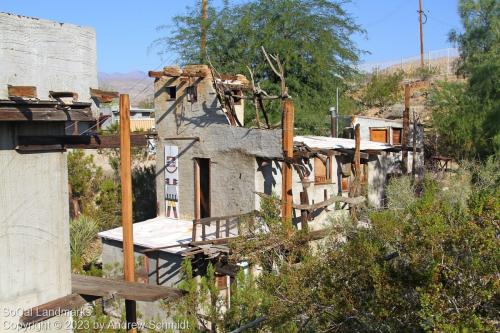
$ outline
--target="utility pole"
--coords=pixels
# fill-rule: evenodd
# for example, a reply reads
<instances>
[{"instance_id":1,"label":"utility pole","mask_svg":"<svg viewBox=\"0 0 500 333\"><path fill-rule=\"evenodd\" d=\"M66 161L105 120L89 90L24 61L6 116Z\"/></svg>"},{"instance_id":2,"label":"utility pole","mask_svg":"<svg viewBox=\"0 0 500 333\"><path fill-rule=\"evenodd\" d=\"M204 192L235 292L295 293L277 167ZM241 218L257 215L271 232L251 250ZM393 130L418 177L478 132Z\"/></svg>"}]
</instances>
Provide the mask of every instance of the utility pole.
<instances>
[{"instance_id":1,"label":"utility pole","mask_svg":"<svg viewBox=\"0 0 500 333\"><path fill-rule=\"evenodd\" d=\"M131 168L131 154L130 131L130 103L128 94L121 94L119 101L120 127L120 170L122 198L122 214L123 245L124 267L124 275L125 281L131 282L135 282L133 233L132 216L132 191ZM137 320L136 311L136 302L132 300L125 300L127 328L127 332L133 333L137 332L136 325Z\"/></svg>"},{"instance_id":2,"label":"utility pole","mask_svg":"<svg viewBox=\"0 0 500 333\"><path fill-rule=\"evenodd\" d=\"M200 56L200 63L205 63L206 55L206 50L207 22L208 17L207 14L207 10L208 0L202 0L202 4L201 27L201 35Z\"/></svg>"},{"instance_id":3,"label":"utility pole","mask_svg":"<svg viewBox=\"0 0 500 333\"><path fill-rule=\"evenodd\" d=\"M423 30L423 26L422 17L423 13L422 6L422 0L419 0L419 14L420 32L420 46L421 62L421 66L423 69L424 65L424 49Z\"/></svg>"}]
</instances>

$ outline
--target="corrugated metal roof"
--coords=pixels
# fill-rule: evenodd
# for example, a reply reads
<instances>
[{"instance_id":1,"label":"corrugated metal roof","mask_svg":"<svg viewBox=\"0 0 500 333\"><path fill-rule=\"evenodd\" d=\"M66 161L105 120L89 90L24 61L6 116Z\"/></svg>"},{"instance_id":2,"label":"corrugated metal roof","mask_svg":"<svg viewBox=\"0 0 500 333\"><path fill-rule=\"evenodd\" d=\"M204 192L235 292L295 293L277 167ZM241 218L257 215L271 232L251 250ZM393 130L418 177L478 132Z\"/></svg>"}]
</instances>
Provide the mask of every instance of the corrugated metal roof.
<instances>
[{"instance_id":1,"label":"corrugated metal roof","mask_svg":"<svg viewBox=\"0 0 500 333\"><path fill-rule=\"evenodd\" d=\"M338 138L318 136L294 136L294 142L301 143L306 145L311 148L322 149L355 149L355 140L353 139ZM393 148L390 144L383 143L364 140L360 140L360 150L385 150Z\"/></svg>"},{"instance_id":2,"label":"corrugated metal roof","mask_svg":"<svg viewBox=\"0 0 500 333\"><path fill-rule=\"evenodd\" d=\"M141 246L147 248L155 248L180 244L189 244L192 240L192 221L188 220L180 220L164 217L157 217L146 221L133 224L133 237L134 245ZM123 240L123 232L122 227L117 228L101 232L97 235L101 238L114 240L122 242ZM178 247L168 248L160 250L161 251L173 253L180 253L184 248L180 246Z\"/></svg>"}]
</instances>

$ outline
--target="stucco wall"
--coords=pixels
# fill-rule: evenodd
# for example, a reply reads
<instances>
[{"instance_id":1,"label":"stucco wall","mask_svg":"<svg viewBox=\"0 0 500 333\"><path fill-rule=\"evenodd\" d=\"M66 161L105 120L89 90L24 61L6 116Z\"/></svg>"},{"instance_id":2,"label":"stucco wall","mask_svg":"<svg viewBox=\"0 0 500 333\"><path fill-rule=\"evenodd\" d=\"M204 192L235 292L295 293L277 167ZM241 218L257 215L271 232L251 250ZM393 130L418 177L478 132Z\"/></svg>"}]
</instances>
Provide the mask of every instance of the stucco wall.
<instances>
[{"instance_id":1,"label":"stucco wall","mask_svg":"<svg viewBox=\"0 0 500 333\"><path fill-rule=\"evenodd\" d=\"M24 133L41 134L45 133L62 134L64 124L54 124L40 125L35 128L33 124L15 124L0 123L0 198L0 266L2 270L0 277L0 321L17 324L22 311L71 293L68 200L68 186L66 153L57 152L45 153L21 154L12 149L15 144L15 135ZM64 316L45 322L43 327L51 328L40 330L45 332L58 331L55 321L62 323L62 330L68 329L68 319ZM2 326L0 331L13 332ZM6 315L5 308L15 312Z\"/></svg>"},{"instance_id":2,"label":"stucco wall","mask_svg":"<svg viewBox=\"0 0 500 333\"><path fill-rule=\"evenodd\" d=\"M89 87L98 88L97 78L96 37L94 29L86 27L81 27L71 24L57 22L5 13L0 13L0 98L8 98L7 84L36 86L39 99L48 99L49 91L72 91L78 93L80 101L90 102Z\"/></svg>"},{"instance_id":3,"label":"stucco wall","mask_svg":"<svg viewBox=\"0 0 500 333\"><path fill-rule=\"evenodd\" d=\"M193 219L195 206L194 158L210 158L210 194L211 216L219 216L246 213L255 210L255 184L256 156L271 158L281 157L281 132L277 130L265 130L231 127L220 109L211 78L196 81L198 86L198 101L191 104L184 91L189 84L178 79L169 79L164 77L155 82L155 113L158 133L157 158L157 196L161 214L165 215L164 178L164 145L171 145L179 147L179 203L180 219ZM168 86L177 86L176 100L169 100ZM199 137L200 141L192 140L179 140L165 139L173 137Z\"/></svg>"}]
</instances>

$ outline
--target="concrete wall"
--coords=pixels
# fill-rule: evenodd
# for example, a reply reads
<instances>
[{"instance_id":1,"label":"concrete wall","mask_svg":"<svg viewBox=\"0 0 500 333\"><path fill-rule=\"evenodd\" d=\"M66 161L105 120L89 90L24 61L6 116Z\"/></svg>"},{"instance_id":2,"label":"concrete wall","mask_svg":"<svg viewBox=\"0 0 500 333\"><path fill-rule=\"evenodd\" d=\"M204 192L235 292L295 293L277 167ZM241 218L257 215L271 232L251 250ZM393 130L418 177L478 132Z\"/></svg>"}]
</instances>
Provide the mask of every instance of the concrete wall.
<instances>
[{"instance_id":1,"label":"concrete wall","mask_svg":"<svg viewBox=\"0 0 500 333\"><path fill-rule=\"evenodd\" d=\"M150 253L148 257L148 277L144 276L145 269L143 265L144 259L143 247L136 246L134 249L134 255L136 259L136 280L156 285L158 280L160 285L177 288L182 277L181 266L184 259L181 255L159 251ZM102 258L104 274L109 278L121 278L123 271L123 257L122 242L108 239L102 239ZM137 311L141 321L154 320L157 322L173 322L173 318L169 316L166 310L164 301L158 301L154 302L137 302L138 307ZM197 277L205 274L207 262L194 257L192 260L193 276ZM119 313L115 308L113 311ZM119 303L123 307L123 302ZM123 313L123 308L120 312Z\"/></svg>"},{"instance_id":2,"label":"concrete wall","mask_svg":"<svg viewBox=\"0 0 500 333\"><path fill-rule=\"evenodd\" d=\"M255 210L256 196L254 192L256 188L255 172L256 168L256 156L271 158L281 157L281 131L273 130L265 130L231 127L220 109L211 78L207 78L196 81L198 88L198 101L193 103L189 102L185 90L189 84L178 79L170 79L165 77L155 81L155 106L156 126L158 133L157 158L157 195L161 214L165 215L164 182L164 145L174 145L179 147L179 203L180 219L193 219L195 206L194 195L194 158L210 158L211 216L219 216L246 213ZM176 100L169 100L168 89L171 85L177 87ZM199 137L200 141L190 140L165 140L172 137L194 137Z\"/></svg>"},{"instance_id":3,"label":"concrete wall","mask_svg":"<svg viewBox=\"0 0 500 333\"><path fill-rule=\"evenodd\" d=\"M0 277L0 322L6 322L17 325L22 311L71 293L69 230L68 186L66 153L57 152L45 153L21 154L14 150L16 134L62 134L64 130L63 123L36 125L28 123L24 124L0 123L0 198L0 266L2 270ZM55 322L61 323L62 330L68 329L68 318L62 315L44 323L44 332L59 331ZM2 326L0 331L13 332ZM14 312L7 315L5 309Z\"/></svg>"},{"instance_id":4,"label":"concrete wall","mask_svg":"<svg viewBox=\"0 0 500 333\"><path fill-rule=\"evenodd\" d=\"M97 78L96 35L94 29L63 23L5 13L0 13L0 99L8 98L7 84L36 86L39 99L48 99L49 91L72 91L78 93L80 101L90 102L90 87L97 88L98 84Z\"/></svg>"}]
</instances>

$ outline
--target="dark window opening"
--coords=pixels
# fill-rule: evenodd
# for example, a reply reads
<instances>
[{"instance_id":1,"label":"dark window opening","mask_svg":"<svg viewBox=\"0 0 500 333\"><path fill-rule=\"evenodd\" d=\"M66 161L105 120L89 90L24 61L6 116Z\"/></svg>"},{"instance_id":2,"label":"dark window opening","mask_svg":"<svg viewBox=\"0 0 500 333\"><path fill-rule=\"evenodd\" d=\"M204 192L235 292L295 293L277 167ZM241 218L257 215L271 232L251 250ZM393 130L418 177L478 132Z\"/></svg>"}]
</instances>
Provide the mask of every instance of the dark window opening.
<instances>
[{"instance_id":1,"label":"dark window opening","mask_svg":"<svg viewBox=\"0 0 500 333\"><path fill-rule=\"evenodd\" d=\"M242 98L234 97L233 96L234 102L234 104L237 105L241 105L242 103ZM242 96L242 91L240 90L234 90L232 91L233 95Z\"/></svg>"},{"instance_id":2,"label":"dark window opening","mask_svg":"<svg viewBox=\"0 0 500 333\"><path fill-rule=\"evenodd\" d=\"M197 86L189 86L188 88L187 86L187 91L188 101L192 103L197 102Z\"/></svg>"},{"instance_id":3,"label":"dark window opening","mask_svg":"<svg viewBox=\"0 0 500 333\"><path fill-rule=\"evenodd\" d=\"M168 87L167 88L168 100L175 100L176 98L177 89L176 86L170 86Z\"/></svg>"}]
</instances>

